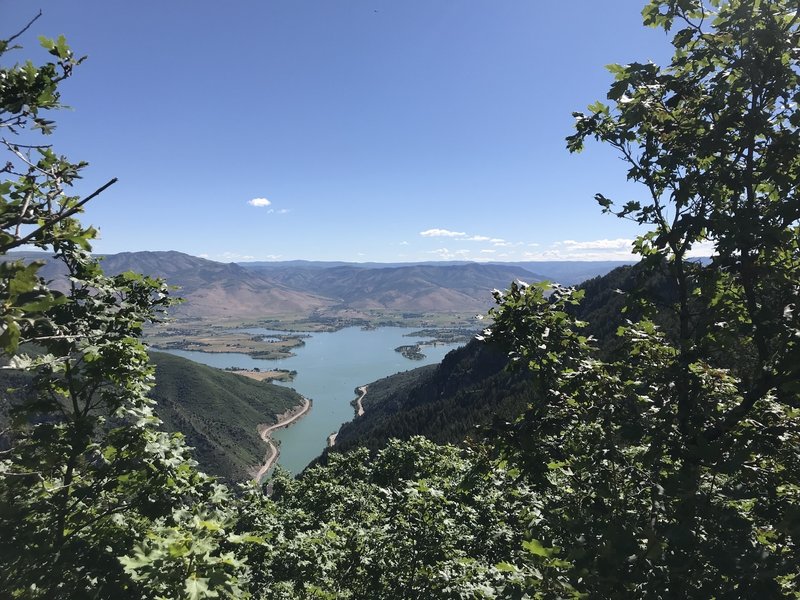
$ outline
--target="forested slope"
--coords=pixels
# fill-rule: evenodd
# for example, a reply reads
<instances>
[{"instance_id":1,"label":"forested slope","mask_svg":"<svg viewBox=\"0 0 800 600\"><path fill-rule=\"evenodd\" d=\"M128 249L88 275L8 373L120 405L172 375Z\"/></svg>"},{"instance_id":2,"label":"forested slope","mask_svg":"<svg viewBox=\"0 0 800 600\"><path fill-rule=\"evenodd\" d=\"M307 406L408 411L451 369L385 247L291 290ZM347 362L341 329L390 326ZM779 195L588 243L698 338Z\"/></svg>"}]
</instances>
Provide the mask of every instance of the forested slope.
<instances>
[{"instance_id":1,"label":"forested slope","mask_svg":"<svg viewBox=\"0 0 800 600\"><path fill-rule=\"evenodd\" d=\"M158 402L155 411L163 423L161 429L183 434L188 445L194 448L193 455L202 471L231 480L245 480L253 468L261 465L267 447L258 435L257 426L262 423L269 424L276 422L276 416L302 403L302 397L292 389L250 379L162 352L150 352L150 357L156 369L155 385L147 396ZM31 375L25 372L13 370L0 370L0 389L7 391L0 399L0 432L9 424L12 402L22 402L31 397ZM0 434L0 449L9 442ZM113 418L108 425L115 425Z\"/></svg>"},{"instance_id":2,"label":"forested slope","mask_svg":"<svg viewBox=\"0 0 800 600\"><path fill-rule=\"evenodd\" d=\"M490 423L495 417L512 419L521 413L529 400L528 375L521 372L512 373L505 369L508 360L502 350L473 340L465 346L449 353L439 365L432 365L370 383L363 403L365 414L342 426L336 438L335 450L344 451L356 446L365 446L373 450L383 447L390 438L407 439L417 434L439 443L458 443L469 437L481 435L476 427Z\"/></svg>"},{"instance_id":3,"label":"forested slope","mask_svg":"<svg viewBox=\"0 0 800 600\"><path fill-rule=\"evenodd\" d=\"M499 345L473 340L465 346L449 353L439 365L431 365L395 375L370 383L363 403L365 414L342 426L336 438L335 450L343 452L357 446L364 446L374 450L382 447L393 437L406 439L418 434L440 443L460 443L468 437L479 438L486 435L485 429L492 424L516 420L533 398L532 378L530 373L523 370L510 370L506 349ZM636 318L637 309L623 310L634 290L646 289L651 296L662 299L665 307L674 293L662 271L647 272L640 266L622 266L601 277L596 277L577 286L586 292L583 301L569 310L574 316L586 322L585 335L594 337L602 355L608 355L619 349L622 342L615 333L627 320ZM667 330L675 327L669 309L663 308L657 318Z\"/></svg>"},{"instance_id":4,"label":"forested slope","mask_svg":"<svg viewBox=\"0 0 800 600\"><path fill-rule=\"evenodd\" d=\"M196 363L167 353L151 352L150 355L156 367L156 384L149 394L157 403L156 412L163 421L165 430L182 432L204 472L239 481L248 476L249 470L261 464L267 448L258 435L257 426L262 423L270 424L276 422L276 416L302 403L302 397L292 389L254 380Z\"/></svg>"}]
</instances>

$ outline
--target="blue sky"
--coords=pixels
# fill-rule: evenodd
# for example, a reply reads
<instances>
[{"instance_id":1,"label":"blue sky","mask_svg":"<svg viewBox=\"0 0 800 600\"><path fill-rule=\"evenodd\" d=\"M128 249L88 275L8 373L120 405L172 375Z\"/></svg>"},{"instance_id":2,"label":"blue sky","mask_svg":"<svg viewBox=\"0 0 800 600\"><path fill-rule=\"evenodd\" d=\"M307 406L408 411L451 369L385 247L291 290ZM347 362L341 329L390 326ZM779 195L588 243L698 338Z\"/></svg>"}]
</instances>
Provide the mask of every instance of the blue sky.
<instances>
[{"instance_id":1,"label":"blue sky","mask_svg":"<svg viewBox=\"0 0 800 600\"><path fill-rule=\"evenodd\" d=\"M643 0L544 2L533 0L275 0L214 2L202 0L161 2L0 0L4 36L16 31L40 7L44 14L22 41L27 47L18 60L34 54L35 35L65 35L75 51L89 58L63 86L62 100L73 108L57 114L56 150L90 163L80 190L88 193L113 176L121 180L91 205L84 218L101 229L98 252L172 249L223 261L290 259L369 261L601 259L627 257L635 225L601 214L592 197L597 191L624 201L637 197L639 189L625 181L625 165L608 149L594 144L577 156L566 152L564 138L572 132L572 112L604 97L611 79L604 64L669 59L671 45L663 31L643 28L640 16Z\"/></svg>"}]
</instances>

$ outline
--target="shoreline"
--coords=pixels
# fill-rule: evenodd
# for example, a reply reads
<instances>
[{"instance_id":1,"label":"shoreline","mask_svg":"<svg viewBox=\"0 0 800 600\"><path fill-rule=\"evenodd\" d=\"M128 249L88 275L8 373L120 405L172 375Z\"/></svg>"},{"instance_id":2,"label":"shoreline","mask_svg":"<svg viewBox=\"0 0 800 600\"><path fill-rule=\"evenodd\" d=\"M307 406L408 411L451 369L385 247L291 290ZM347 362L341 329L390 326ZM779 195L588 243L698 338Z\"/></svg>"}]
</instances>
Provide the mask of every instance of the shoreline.
<instances>
[{"instance_id":1,"label":"shoreline","mask_svg":"<svg viewBox=\"0 0 800 600\"><path fill-rule=\"evenodd\" d=\"M201 346L195 347L173 346L175 347L163 346L157 346L149 342L148 350L165 353L172 353L173 351L196 352L207 354L239 354L247 356L252 359L270 361L277 361L289 359L298 356L290 350L286 352L275 352L265 356L263 350L249 350L244 348L230 347L212 347L212 348ZM226 370L222 367L215 367L221 370ZM295 348L295 345L290 348Z\"/></svg>"},{"instance_id":2,"label":"shoreline","mask_svg":"<svg viewBox=\"0 0 800 600\"><path fill-rule=\"evenodd\" d=\"M309 324L308 328L298 329L294 326L271 323L265 324L239 322L225 327L222 333L216 332L217 326L211 323L206 330L200 323L188 334L175 333L171 335L161 332L146 335L144 339L151 350L160 352L181 351L211 354L241 354L257 360L274 361L284 360L298 356L293 350L304 345L306 339L320 333L333 333L349 328L357 328L367 331L384 327L417 329L404 335L404 337L427 337L431 338L407 346L434 347L439 344L448 345L464 345L473 336L467 335L445 335L440 337L435 334L439 328L449 332L453 326L438 326L429 322L417 323L407 323L405 319L394 316L388 320L381 318L378 322L368 319L358 320L354 322L318 323ZM259 334L245 333L241 330L261 328L276 332L276 337L280 340L271 344L258 339ZM461 329L468 329L470 324L466 322L455 327ZM218 346L220 339L227 337L232 339ZM182 337L183 341L170 341L170 337ZM247 343L263 346L272 346L255 348ZM459 312L454 318L463 319ZM194 323L186 323L187 328ZM241 334L241 340L235 337Z\"/></svg>"},{"instance_id":3,"label":"shoreline","mask_svg":"<svg viewBox=\"0 0 800 600\"><path fill-rule=\"evenodd\" d=\"M289 383L293 381L296 373L291 371L283 370L265 370L239 369L232 369L222 369L226 372L232 373L258 381L280 381Z\"/></svg>"},{"instance_id":4,"label":"shoreline","mask_svg":"<svg viewBox=\"0 0 800 600\"><path fill-rule=\"evenodd\" d=\"M354 419L364 415L363 403L362 402L368 391L368 385L356 387L356 391L360 395L352 401L351 404L354 408L355 414ZM330 448L334 447L336 439L338 435L338 431L337 431L330 434L327 439L327 447Z\"/></svg>"},{"instance_id":5,"label":"shoreline","mask_svg":"<svg viewBox=\"0 0 800 600\"><path fill-rule=\"evenodd\" d=\"M272 441L271 434L273 431L287 427L307 414L313 405L310 399L303 397L303 403L299 408L295 408L288 411L277 416L277 422L271 425L259 424L257 428L260 437L268 446L268 452L265 456L265 461L255 474L254 479L258 484L266 473L272 468L279 458L280 452L279 447Z\"/></svg>"}]
</instances>

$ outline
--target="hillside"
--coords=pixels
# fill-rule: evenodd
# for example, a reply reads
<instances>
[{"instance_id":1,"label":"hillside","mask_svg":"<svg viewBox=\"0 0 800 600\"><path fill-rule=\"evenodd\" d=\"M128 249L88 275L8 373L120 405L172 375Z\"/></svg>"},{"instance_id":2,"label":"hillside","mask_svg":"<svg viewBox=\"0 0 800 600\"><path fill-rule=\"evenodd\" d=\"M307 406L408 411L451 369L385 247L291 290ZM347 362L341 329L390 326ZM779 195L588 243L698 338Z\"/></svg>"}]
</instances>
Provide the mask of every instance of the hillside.
<instances>
[{"instance_id":1,"label":"hillside","mask_svg":"<svg viewBox=\"0 0 800 600\"><path fill-rule=\"evenodd\" d=\"M535 279L544 279L566 285L574 285L591 278L601 276L618 267L633 264L633 261L582 261L570 260L555 261L534 261L506 262L494 261L479 264L521 268L535 275ZM384 263L369 262L357 263L337 261L314 261L294 260L292 261L255 261L237 263L247 269L264 271L269 273L296 270L324 270L336 267L349 267L359 269L386 269L403 267L431 266L435 267L477 264L464 261L443 261Z\"/></svg>"},{"instance_id":2,"label":"hillside","mask_svg":"<svg viewBox=\"0 0 800 600\"><path fill-rule=\"evenodd\" d=\"M536 281L548 280L569 284L602 274L623 263L611 261L595 262L562 261L518 263L402 263L394 264L293 261L272 263L221 263L173 251L143 251L106 255L102 257L103 269L111 275L129 270L164 278L185 301L170 311L175 318L188 320L201 319L232 321L292 315L325 317L345 310L444 313L484 313L492 304L491 289L505 289L513 280ZM9 259L45 260L49 263L40 271L44 277L63 289L66 284L65 273L52 262L47 254L39 252L18 252L7 255Z\"/></svg>"},{"instance_id":3,"label":"hillside","mask_svg":"<svg viewBox=\"0 0 800 600\"><path fill-rule=\"evenodd\" d=\"M177 294L186 300L183 304L174 308L171 312L177 316L191 318L223 318L236 319L257 317L271 314L304 313L328 306L330 301L312 292L293 289L245 269L234 263L221 263L173 251L165 252L143 252L123 253L103 256L102 266L108 273L118 273L129 270L163 278L170 284L180 288Z\"/></svg>"},{"instance_id":4,"label":"hillside","mask_svg":"<svg viewBox=\"0 0 800 600\"><path fill-rule=\"evenodd\" d=\"M276 423L276 416L300 404L302 398L292 389L254 380L196 363L167 353L151 352L150 356L156 367L156 384L149 395L158 403L156 410L166 429L183 433L189 445L195 448L195 456L204 471L230 479L241 480L247 477L254 466L260 465L267 449L257 432L257 425Z\"/></svg>"},{"instance_id":5,"label":"hillside","mask_svg":"<svg viewBox=\"0 0 800 600\"><path fill-rule=\"evenodd\" d=\"M390 437L408 439L415 435L422 435L438 443L459 443L467 438L481 435L476 428L490 423L496 418L512 420L522 412L531 398L529 379L524 372L510 372L505 369L508 360L501 349L473 340L465 346L449 353L439 365L431 365L395 375L370 383L363 403L365 414L342 426L336 438L335 450L343 452L357 446L364 446L374 450L382 448Z\"/></svg>"},{"instance_id":6,"label":"hillside","mask_svg":"<svg viewBox=\"0 0 800 600\"><path fill-rule=\"evenodd\" d=\"M129 252L103 256L102 265L107 273L114 274L129 270L165 278L169 284L179 288L175 294L185 299L184 303L171 309L174 317L186 319L242 320L281 315L323 315L346 309L410 312L419 311L440 313L459 312L466 313L483 312L492 304L491 289L505 287L516 278L534 282L544 278L518 266L478 264L474 263L371 268L349 265L321 266L317 263L269 267L262 266L246 268L234 263L221 263L172 251L160 252ZM56 267L45 253L21 252L8 254L9 259L47 260L48 264L42 271L43 276L63 288L66 282L64 272Z\"/></svg>"},{"instance_id":7,"label":"hillside","mask_svg":"<svg viewBox=\"0 0 800 600\"><path fill-rule=\"evenodd\" d=\"M508 362L504 349L494 345L473 341L463 347L450 352L440 364L420 368L370 383L364 402L365 414L342 426L336 438L335 450L341 452L362 445L373 450L382 448L391 437L407 439L415 435L422 435L438 443L459 443L469 436L479 436L478 427L486 427L493 423L514 420L534 397L530 375L523 370L511 371L506 369ZM640 267L622 266L605 275L585 282L580 287L586 291L586 296L575 312L577 317L588 322L585 334L594 336L604 356L619 349L619 341L615 334L619 325L634 314L622 312L626 293L644 284L653 297L668 299L669 287L663 277L653 274L643 283ZM668 330L670 326L669 314L663 313L659 320Z\"/></svg>"},{"instance_id":8,"label":"hillside","mask_svg":"<svg viewBox=\"0 0 800 600\"><path fill-rule=\"evenodd\" d=\"M278 415L300 404L302 398L292 389L246 378L235 374L205 366L167 353L151 352L150 357L156 368L156 383L149 396L157 402L156 412L163 421L163 430L183 433L190 446L194 447L194 456L203 471L231 480L242 480L248 477L252 469L260 465L268 448L258 436L257 425L275 423ZM7 447L7 441L2 434L8 424L10 404L23 398L31 376L14 370L0 370L0 389L6 391L0 398L0 450ZM7 392L9 388L19 390L12 395Z\"/></svg>"},{"instance_id":9,"label":"hillside","mask_svg":"<svg viewBox=\"0 0 800 600\"><path fill-rule=\"evenodd\" d=\"M329 300L311 292L294 290L234 263L221 263L173 251L153 252L145 251L120 253L102 256L102 266L105 272L112 275L127 271L131 271L165 279L170 285L178 288L175 295L184 299L183 303L172 308L170 314L176 318L237 320L279 314L306 313L331 305ZM64 270L51 260L48 254L37 252L22 252L8 254L9 259L46 260L47 264L41 271L42 277L54 281L55 287L63 289L66 283Z\"/></svg>"},{"instance_id":10,"label":"hillside","mask_svg":"<svg viewBox=\"0 0 800 600\"><path fill-rule=\"evenodd\" d=\"M492 304L490 290L503 287L516 279L539 281L543 278L521 268L502 265L489 265L470 263L461 265L448 265L440 266L426 265L374 268L339 266L322 269L300 269L292 267L251 269L287 287L308 293L316 292L330 299L339 306L361 309L385 309L407 311L484 311Z\"/></svg>"}]
</instances>

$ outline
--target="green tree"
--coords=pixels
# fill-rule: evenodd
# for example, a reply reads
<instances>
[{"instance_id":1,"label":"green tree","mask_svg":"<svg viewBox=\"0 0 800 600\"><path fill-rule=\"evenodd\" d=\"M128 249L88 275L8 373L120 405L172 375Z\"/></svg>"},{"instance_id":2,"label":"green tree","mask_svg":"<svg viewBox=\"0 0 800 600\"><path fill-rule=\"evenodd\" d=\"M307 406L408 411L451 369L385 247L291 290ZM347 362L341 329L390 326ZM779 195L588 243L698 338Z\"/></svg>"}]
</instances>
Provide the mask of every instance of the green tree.
<instances>
[{"instance_id":1,"label":"green tree","mask_svg":"<svg viewBox=\"0 0 800 600\"><path fill-rule=\"evenodd\" d=\"M82 198L69 192L87 165L58 155L37 136L51 133L55 124L46 115L61 107L58 86L80 63L62 38L40 40L52 59L39 66L29 61L0 67L0 141L9 154L0 184L0 335L4 368L28 372L33 383L2 399L11 405L12 422L5 434L8 448L0 454L0 595L24 598L127 597L239 597L244 565L230 553L232 516L227 490L196 470L180 437L160 432L147 395L154 373L139 338L143 324L159 319L171 302L164 282L132 273L107 278L89 251L95 231L76 219L83 206L115 181ZM54 291L37 274L43 263L9 259L8 250L31 246L50 252L68 275L68 284ZM0 56L5 62L19 47L14 43L37 19L0 45Z\"/></svg>"},{"instance_id":2,"label":"green tree","mask_svg":"<svg viewBox=\"0 0 800 600\"><path fill-rule=\"evenodd\" d=\"M546 565L528 566L525 559L534 552L547 553L532 540L524 538L524 523L538 519L537 498L530 488L516 481L517 473L497 465L480 449L464 450L415 437L407 441L393 440L372 458L366 449L330 456L327 465L314 467L295 480L280 472L272 482L273 494L268 499L257 492L243 505L242 529L254 532L266 542L248 546L252 563L261 565L250 584L254 596L271 599L316 598L372 600L402 598L522 598L528 587L544 594L569 589L558 571ZM552 560L547 556L538 556L544 564Z\"/></svg>"},{"instance_id":3,"label":"green tree","mask_svg":"<svg viewBox=\"0 0 800 600\"><path fill-rule=\"evenodd\" d=\"M748 389L742 389L743 402L708 434L720 436L735 425L768 390L788 392L785 384L798 378L796 287L798 276L797 224L800 214L796 179L800 150L798 99L800 95L797 48L799 40L797 8L789 2L730 1L722 2L651 2L643 12L646 24L677 30L673 40L676 52L671 65L663 70L651 64L611 65L616 80L608 94L614 110L601 102L591 106L591 115L577 114L577 133L569 138L569 149L579 151L588 136L616 147L630 167L627 177L646 186L647 199L629 202L619 209L599 193L597 199L606 211L656 227L637 241L639 252L648 257L666 257L679 293L678 312L681 344L681 419L687 429L694 426L688 365L700 351L745 352L750 360L739 362ZM701 241L711 241L715 249L712 267L695 276L686 253ZM691 305L691 295L701 293L724 319L703 319ZM711 345L700 343L707 334Z\"/></svg>"},{"instance_id":4,"label":"green tree","mask_svg":"<svg viewBox=\"0 0 800 600\"><path fill-rule=\"evenodd\" d=\"M644 185L644 198L618 206L600 193L596 197L604 210L651 228L635 242L635 249L655 272L668 272L677 296L673 306L658 306L643 292L634 299L644 319L622 328L623 349L602 363L564 308L571 295L560 290L548 301L540 288L513 289L500 298L491 337L509 342L514 355L540 373L541 390L528 412L507 436L505 456L521 465L545 500L538 531L545 545L563 547L573 585L595 597L800 597L798 538L800 534L800 413L798 283L800 276L798 237L800 166L800 16L797 5L783 0L653 0L643 9L644 23L673 32L674 57L667 67L638 63L608 67L616 79L608 92L609 103L598 102L576 115L576 133L568 138L568 149L578 152L589 137L611 145L629 165L628 178ZM659 311L673 312L677 331L662 332L652 320ZM690 259L690 251L703 241L713 248L708 264Z\"/></svg>"}]
</instances>

